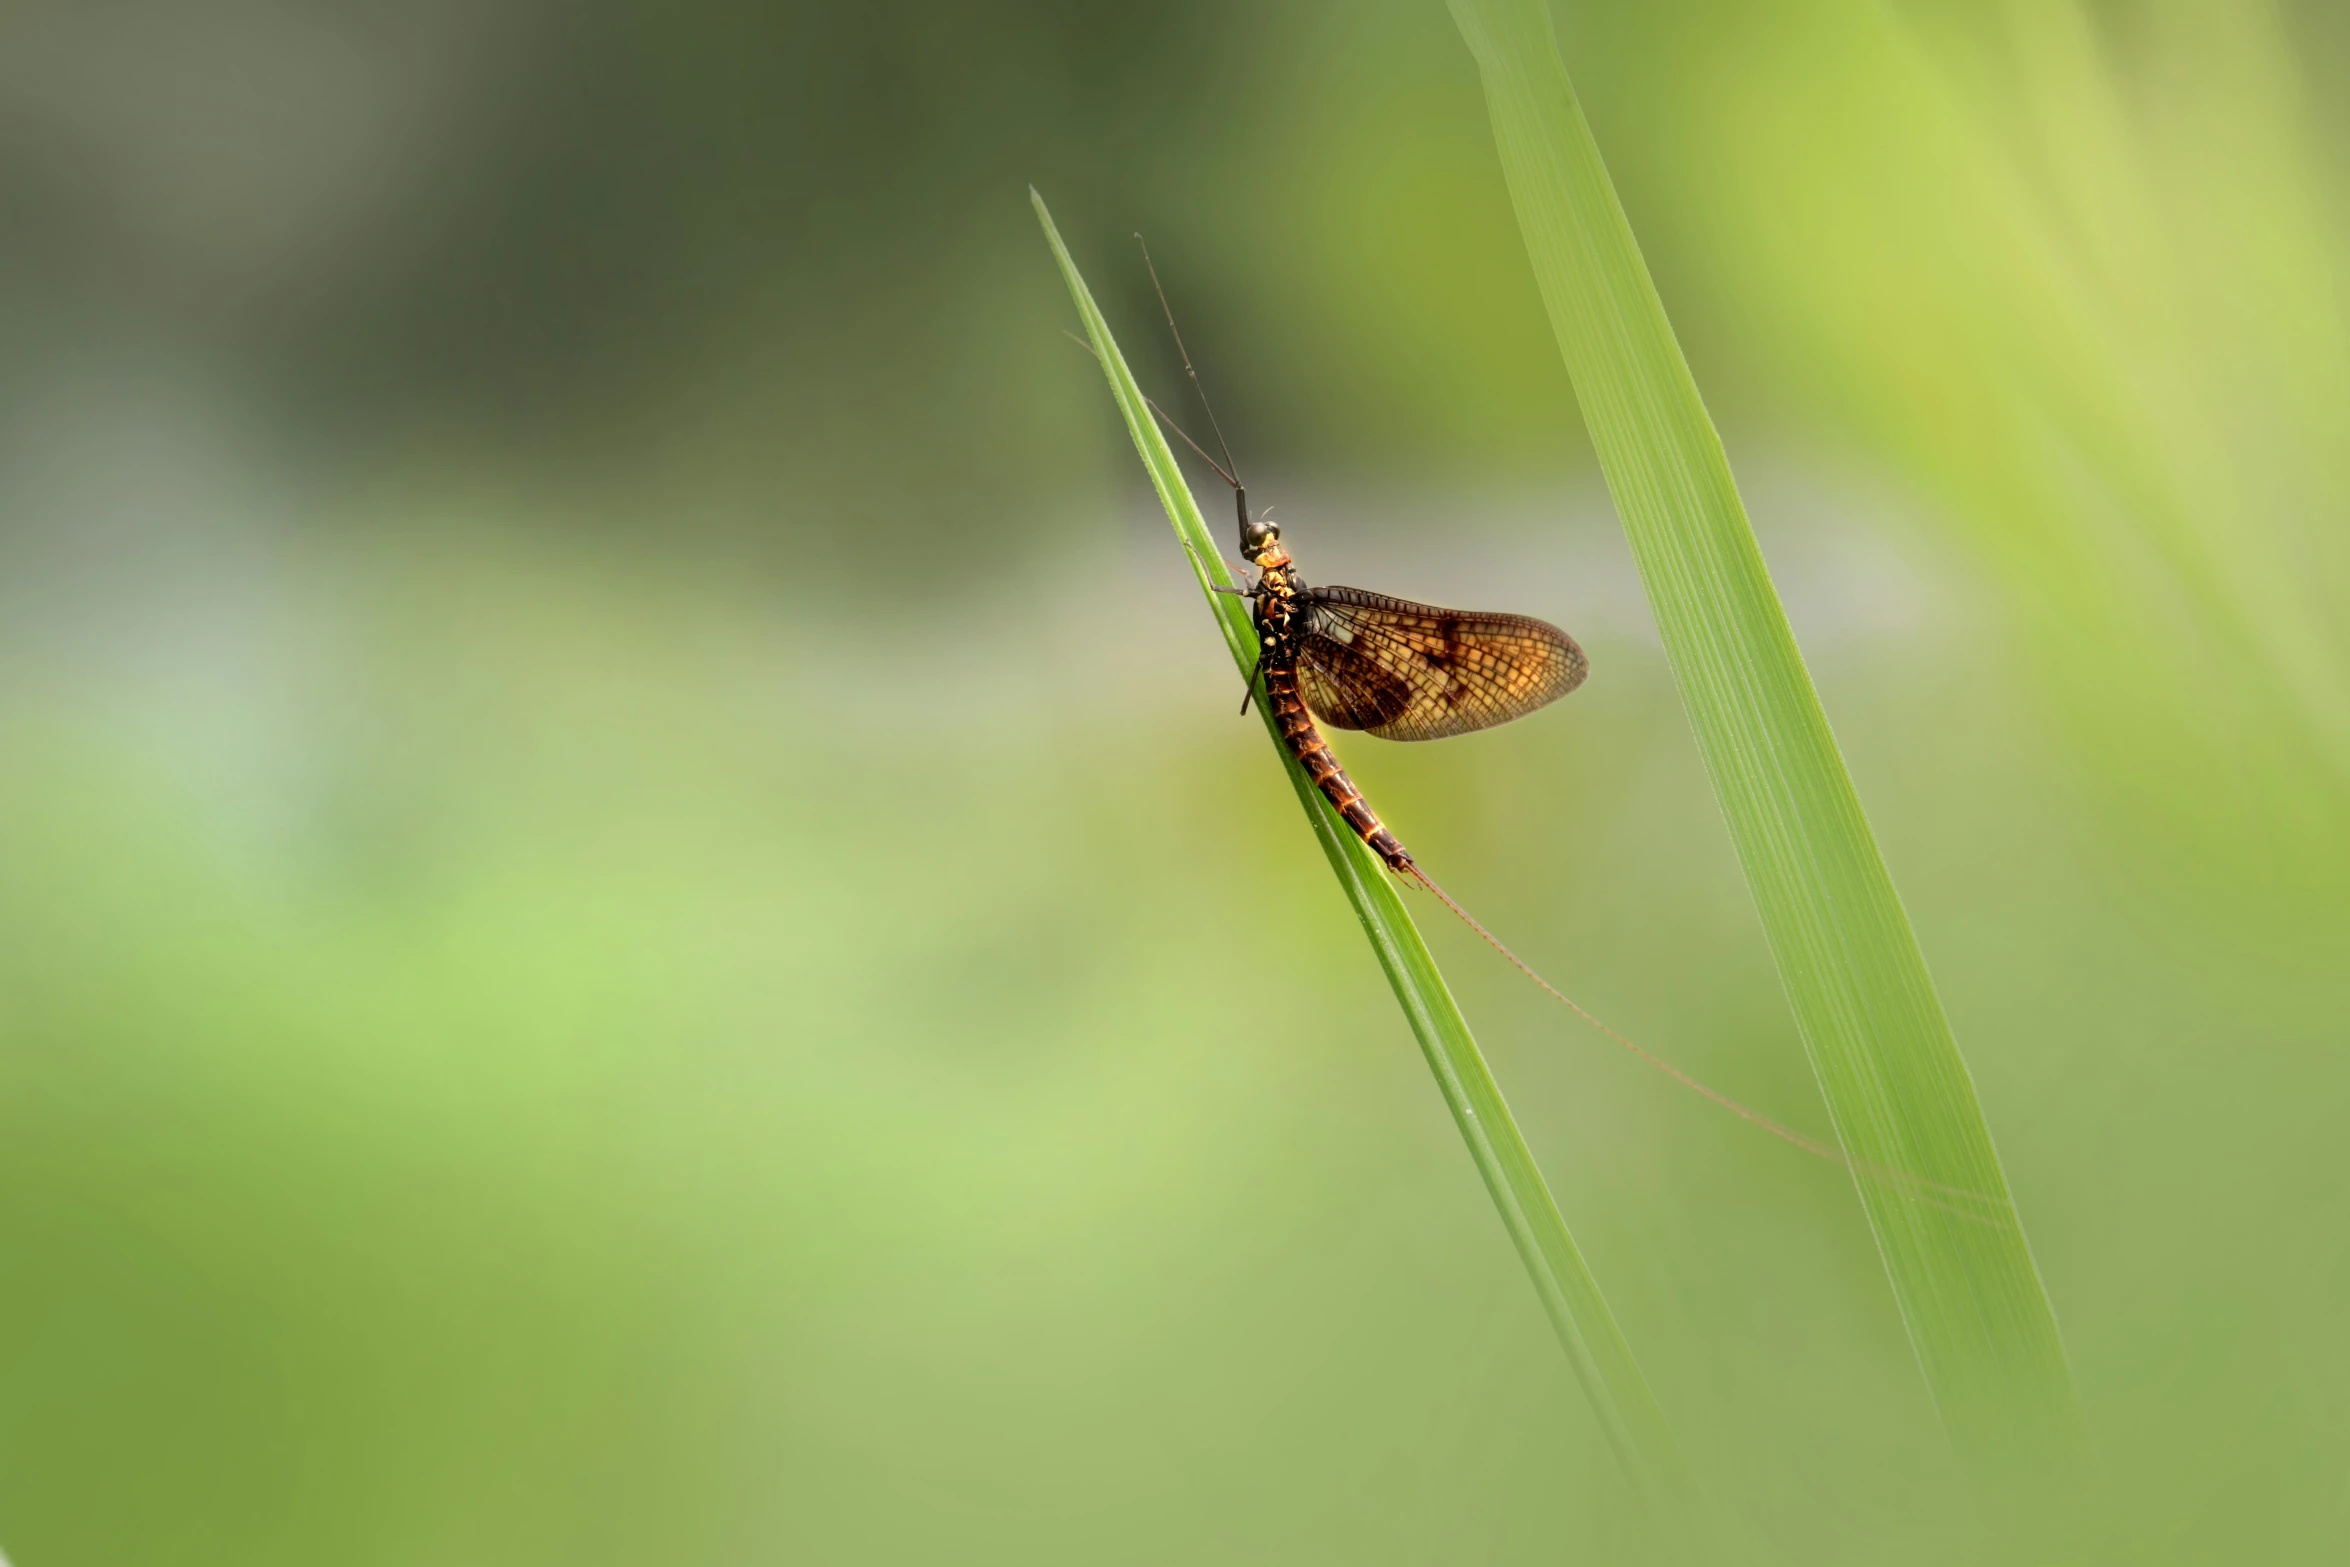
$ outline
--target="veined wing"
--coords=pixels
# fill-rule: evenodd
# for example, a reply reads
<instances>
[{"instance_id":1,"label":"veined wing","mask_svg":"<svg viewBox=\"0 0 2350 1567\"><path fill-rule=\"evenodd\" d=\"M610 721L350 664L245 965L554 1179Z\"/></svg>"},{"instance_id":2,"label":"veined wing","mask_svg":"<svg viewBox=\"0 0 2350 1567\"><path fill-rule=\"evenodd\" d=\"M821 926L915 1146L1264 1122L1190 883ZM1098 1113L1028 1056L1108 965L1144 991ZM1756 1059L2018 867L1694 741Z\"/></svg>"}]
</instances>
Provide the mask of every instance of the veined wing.
<instances>
[{"instance_id":1,"label":"veined wing","mask_svg":"<svg viewBox=\"0 0 2350 1567\"><path fill-rule=\"evenodd\" d=\"M1524 716L1575 689L1587 675L1587 660L1577 644L1558 628L1526 616L1455 611L1342 587L1306 590L1311 616L1299 653L1301 684L1308 708L1330 725L1403 741L1431 740L1479 730Z\"/></svg>"}]
</instances>

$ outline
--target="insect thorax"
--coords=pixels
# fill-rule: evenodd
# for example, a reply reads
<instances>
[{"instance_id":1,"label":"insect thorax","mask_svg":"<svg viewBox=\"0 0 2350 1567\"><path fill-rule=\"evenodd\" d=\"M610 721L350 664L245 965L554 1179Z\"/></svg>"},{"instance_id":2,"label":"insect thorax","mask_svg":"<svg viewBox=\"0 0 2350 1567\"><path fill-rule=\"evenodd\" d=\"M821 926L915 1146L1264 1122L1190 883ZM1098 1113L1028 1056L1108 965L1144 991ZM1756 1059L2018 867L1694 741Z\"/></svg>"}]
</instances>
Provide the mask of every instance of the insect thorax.
<instances>
[{"instance_id":1,"label":"insect thorax","mask_svg":"<svg viewBox=\"0 0 2350 1567\"><path fill-rule=\"evenodd\" d=\"M1278 657L1293 657L1297 639L1304 629L1305 607L1299 600L1299 586L1291 569L1283 565L1265 568L1259 581L1254 618L1262 648Z\"/></svg>"}]
</instances>

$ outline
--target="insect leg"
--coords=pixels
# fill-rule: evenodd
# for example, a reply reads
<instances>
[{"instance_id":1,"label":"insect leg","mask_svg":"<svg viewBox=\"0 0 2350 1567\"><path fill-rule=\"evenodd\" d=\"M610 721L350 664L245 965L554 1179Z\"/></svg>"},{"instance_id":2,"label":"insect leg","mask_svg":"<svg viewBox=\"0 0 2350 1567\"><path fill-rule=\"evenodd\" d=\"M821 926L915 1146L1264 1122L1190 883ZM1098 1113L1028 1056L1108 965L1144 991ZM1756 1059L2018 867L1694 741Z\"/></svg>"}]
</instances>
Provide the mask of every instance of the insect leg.
<instances>
[{"instance_id":1,"label":"insect leg","mask_svg":"<svg viewBox=\"0 0 2350 1567\"><path fill-rule=\"evenodd\" d=\"M1258 587L1235 588L1206 583L1210 591L1244 597L1256 597L1259 591ZM1200 564L1198 553L1187 541L1183 541L1183 547L1192 557L1201 574L1205 575L1204 564ZM1233 576L1245 580L1245 570L1226 560L1225 565Z\"/></svg>"}]
</instances>

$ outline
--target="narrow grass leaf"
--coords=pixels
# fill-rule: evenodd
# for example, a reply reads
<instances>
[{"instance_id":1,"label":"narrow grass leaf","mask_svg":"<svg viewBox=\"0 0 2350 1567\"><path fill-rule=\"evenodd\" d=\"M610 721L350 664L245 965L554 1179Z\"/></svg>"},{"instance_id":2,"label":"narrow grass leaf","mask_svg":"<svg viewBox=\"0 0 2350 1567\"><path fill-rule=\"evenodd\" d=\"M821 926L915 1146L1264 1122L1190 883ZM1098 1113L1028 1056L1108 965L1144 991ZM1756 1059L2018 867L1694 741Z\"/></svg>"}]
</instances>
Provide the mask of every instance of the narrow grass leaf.
<instances>
[{"instance_id":1,"label":"narrow grass leaf","mask_svg":"<svg viewBox=\"0 0 2350 1567\"><path fill-rule=\"evenodd\" d=\"M1661 1413L1452 996L1383 866L1312 785L1264 716L1269 736L1333 870L1366 933L1493 1202L1614 1451L1652 1506L1668 1505L1681 1488L1680 1463ZM1241 600L1212 589L1234 586L1180 468L1040 197L1031 198L1125 422L1243 678L1255 669L1255 636Z\"/></svg>"},{"instance_id":2,"label":"narrow grass leaf","mask_svg":"<svg viewBox=\"0 0 2350 1567\"><path fill-rule=\"evenodd\" d=\"M1969 1075L1772 585L1727 462L1565 71L1543 0L1449 0L1482 78L1500 157L1543 299L1655 613L1683 700L1839 1137L1857 1164L1910 1173L1912 1181L1859 1177L1857 1186L1923 1373L1957 1447L1987 1478L2077 1450L2080 1420L2059 1335ZM1978 1202L1938 1200L1934 1186L1980 1195Z\"/></svg>"}]
</instances>

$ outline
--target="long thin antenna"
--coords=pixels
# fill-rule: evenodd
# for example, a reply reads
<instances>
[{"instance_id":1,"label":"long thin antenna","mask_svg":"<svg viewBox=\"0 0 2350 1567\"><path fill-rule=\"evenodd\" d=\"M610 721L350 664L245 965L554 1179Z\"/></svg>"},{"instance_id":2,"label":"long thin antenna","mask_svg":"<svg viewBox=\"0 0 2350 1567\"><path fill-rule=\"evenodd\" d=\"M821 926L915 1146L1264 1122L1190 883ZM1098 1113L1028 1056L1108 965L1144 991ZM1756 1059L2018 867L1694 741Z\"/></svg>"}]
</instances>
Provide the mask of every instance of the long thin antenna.
<instances>
[{"instance_id":1,"label":"long thin antenna","mask_svg":"<svg viewBox=\"0 0 2350 1567\"><path fill-rule=\"evenodd\" d=\"M1160 422L1189 446L1236 491L1242 488L1235 475L1204 450L1196 440L1189 436L1155 400L1146 393L1143 400ZM1099 356L1089 343L1064 329L1064 335L1098 360Z\"/></svg>"},{"instance_id":2,"label":"long thin antenna","mask_svg":"<svg viewBox=\"0 0 2350 1567\"><path fill-rule=\"evenodd\" d=\"M1187 374L1202 404L1225 458L1225 464L1218 469L1237 490L1242 488L1237 478L1237 463L1233 458L1227 441L1223 436L1200 378L1182 341L1165 294L1143 236L1137 233L1135 237L1140 248L1170 330ZM1197 443L1190 443L1198 450Z\"/></svg>"},{"instance_id":3,"label":"long thin antenna","mask_svg":"<svg viewBox=\"0 0 2350 1567\"><path fill-rule=\"evenodd\" d=\"M1988 1205L2004 1207L1996 1198L1863 1159L1790 1129L1701 1082L1614 1029L1551 984L1481 924L1414 863L1405 871L1529 979L1596 1029L1655 1068L1745 1120L1811 1154L1848 1169L1910 1187L1914 1198L1967 1220L2006 1229L2003 1219L1963 1209L1929 1195L1929 1191Z\"/></svg>"},{"instance_id":4,"label":"long thin antenna","mask_svg":"<svg viewBox=\"0 0 2350 1567\"><path fill-rule=\"evenodd\" d=\"M1162 423L1196 452L1236 493L1245 494L1244 488L1234 474L1221 465L1191 437L1152 399L1146 393L1145 402Z\"/></svg>"}]
</instances>

